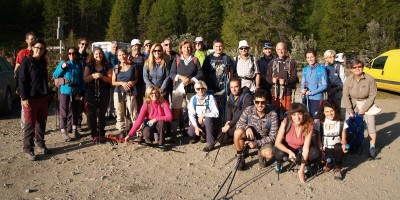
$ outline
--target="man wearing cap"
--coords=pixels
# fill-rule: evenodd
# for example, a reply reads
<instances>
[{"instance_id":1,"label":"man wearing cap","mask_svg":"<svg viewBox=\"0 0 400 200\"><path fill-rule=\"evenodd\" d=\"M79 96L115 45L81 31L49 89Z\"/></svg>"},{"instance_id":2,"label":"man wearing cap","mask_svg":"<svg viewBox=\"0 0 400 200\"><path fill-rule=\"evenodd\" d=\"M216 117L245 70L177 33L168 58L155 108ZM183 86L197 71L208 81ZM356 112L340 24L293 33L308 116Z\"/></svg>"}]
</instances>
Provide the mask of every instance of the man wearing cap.
<instances>
[{"instance_id":1,"label":"man wearing cap","mask_svg":"<svg viewBox=\"0 0 400 200\"><path fill-rule=\"evenodd\" d=\"M266 80L266 76L269 62L275 58L272 55L272 47L273 49L271 42L267 41L268 42L265 42L263 46L263 50L264 56L260 58L257 62L260 72L260 88L264 90L269 94L268 103L270 103L272 102L271 95L271 86Z\"/></svg>"},{"instance_id":2,"label":"man wearing cap","mask_svg":"<svg viewBox=\"0 0 400 200\"><path fill-rule=\"evenodd\" d=\"M203 66L204 61L207 55L209 55L209 53L205 48L204 39L201 37L196 37L195 40L195 51L194 56L197 57L199 61L201 66Z\"/></svg>"},{"instance_id":3,"label":"man wearing cap","mask_svg":"<svg viewBox=\"0 0 400 200\"><path fill-rule=\"evenodd\" d=\"M137 70L138 78L138 80L136 84L137 96L137 107L140 109L143 103L143 99L145 92L145 83L143 77L143 69L144 63L146 59L144 55L139 51L141 51L141 47L142 45L140 40L138 39L133 39L131 42L131 53L128 58L135 67L135 70Z\"/></svg>"},{"instance_id":4,"label":"man wearing cap","mask_svg":"<svg viewBox=\"0 0 400 200\"><path fill-rule=\"evenodd\" d=\"M249 50L250 48L246 40L242 40L239 42L238 51L239 49L239 54L235 59L235 64L234 71L241 80L241 82L242 88L247 87L250 91L254 93L256 89L260 88L259 87L260 81L260 72L257 63L252 55L249 54Z\"/></svg>"},{"instance_id":5,"label":"man wearing cap","mask_svg":"<svg viewBox=\"0 0 400 200\"><path fill-rule=\"evenodd\" d=\"M145 40L144 45L144 52L141 53L145 56L146 60L149 56L151 47L152 43L151 45L151 40Z\"/></svg>"},{"instance_id":6,"label":"man wearing cap","mask_svg":"<svg viewBox=\"0 0 400 200\"><path fill-rule=\"evenodd\" d=\"M292 92L294 92L299 81L297 74L296 61L288 57L288 53L287 51L286 44L280 41L276 46L276 52L278 57L270 61L267 69L266 80L272 87L271 94L272 92L272 103L276 109L283 113L289 110L291 106L292 98ZM282 118L284 116L278 116Z\"/></svg>"}]
</instances>

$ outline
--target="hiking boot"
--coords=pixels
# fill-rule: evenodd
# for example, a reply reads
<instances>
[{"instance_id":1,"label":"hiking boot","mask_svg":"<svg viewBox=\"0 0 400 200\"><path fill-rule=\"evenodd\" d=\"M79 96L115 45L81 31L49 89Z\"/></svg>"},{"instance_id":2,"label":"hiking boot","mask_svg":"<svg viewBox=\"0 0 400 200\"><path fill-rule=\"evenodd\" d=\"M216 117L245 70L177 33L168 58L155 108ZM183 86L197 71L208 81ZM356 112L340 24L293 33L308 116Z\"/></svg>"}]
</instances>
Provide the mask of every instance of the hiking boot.
<instances>
[{"instance_id":1,"label":"hiking boot","mask_svg":"<svg viewBox=\"0 0 400 200\"><path fill-rule=\"evenodd\" d=\"M192 137L189 141L190 144L194 144L198 142L198 140L194 137Z\"/></svg>"},{"instance_id":2,"label":"hiking boot","mask_svg":"<svg viewBox=\"0 0 400 200\"><path fill-rule=\"evenodd\" d=\"M75 129L74 128L73 133L75 137L75 138L79 139L83 137L82 134L81 135L77 129Z\"/></svg>"},{"instance_id":3,"label":"hiking boot","mask_svg":"<svg viewBox=\"0 0 400 200\"><path fill-rule=\"evenodd\" d=\"M68 134L67 134L65 130L61 130L61 135L62 141L63 139L66 143L67 142L71 141L71 139Z\"/></svg>"},{"instance_id":4,"label":"hiking boot","mask_svg":"<svg viewBox=\"0 0 400 200\"><path fill-rule=\"evenodd\" d=\"M336 168L334 171L334 178L337 180L342 180L343 178L341 170L341 168Z\"/></svg>"},{"instance_id":5,"label":"hiking boot","mask_svg":"<svg viewBox=\"0 0 400 200\"><path fill-rule=\"evenodd\" d=\"M202 135L200 138L200 142L202 143L206 143L206 137L205 139Z\"/></svg>"},{"instance_id":6,"label":"hiking boot","mask_svg":"<svg viewBox=\"0 0 400 200\"><path fill-rule=\"evenodd\" d=\"M236 154L236 157L238 161L237 160L238 164L238 170L240 171L244 171L245 169L245 159L242 154Z\"/></svg>"},{"instance_id":7,"label":"hiking boot","mask_svg":"<svg viewBox=\"0 0 400 200\"><path fill-rule=\"evenodd\" d=\"M147 138L145 138L145 142L144 145L147 146L151 146L152 144L151 140Z\"/></svg>"},{"instance_id":8,"label":"hiking boot","mask_svg":"<svg viewBox=\"0 0 400 200\"><path fill-rule=\"evenodd\" d=\"M312 171L310 165L306 165L304 170L304 174L308 177L310 177L312 175Z\"/></svg>"},{"instance_id":9,"label":"hiking boot","mask_svg":"<svg viewBox=\"0 0 400 200\"><path fill-rule=\"evenodd\" d=\"M376 148L375 147L371 147L369 151L369 157L373 159L376 157L377 153Z\"/></svg>"},{"instance_id":10,"label":"hiking boot","mask_svg":"<svg viewBox=\"0 0 400 200\"><path fill-rule=\"evenodd\" d=\"M209 152L213 150L214 149L214 145L211 145L207 144L203 149L204 152Z\"/></svg>"},{"instance_id":11,"label":"hiking boot","mask_svg":"<svg viewBox=\"0 0 400 200\"><path fill-rule=\"evenodd\" d=\"M138 137L133 140L133 141L138 143L141 144L142 142L142 136L138 136Z\"/></svg>"},{"instance_id":12,"label":"hiking boot","mask_svg":"<svg viewBox=\"0 0 400 200\"><path fill-rule=\"evenodd\" d=\"M32 152L24 152L26 158L31 161L35 161L36 159L36 157L34 153Z\"/></svg>"},{"instance_id":13,"label":"hiking boot","mask_svg":"<svg viewBox=\"0 0 400 200\"><path fill-rule=\"evenodd\" d=\"M42 153L46 155L51 154L52 154L52 151L45 146L43 147L38 147L38 150L42 152Z\"/></svg>"},{"instance_id":14,"label":"hiking boot","mask_svg":"<svg viewBox=\"0 0 400 200\"><path fill-rule=\"evenodd\" d=\"M267 165L267 163L265 162L267 162L265 158L261 156L261 151L259 148L258 153L258 157L259 155L258 162L259 160L259 165L261 168L265 168Z\"/></svg>"},{"instance_id":15,"label":"hiking boot","mask_svg":"<svg viewBox=\"0 0 400 200\"><path fill-rule=\"evenodd\" d=\"M103 137L105 136L100 136L99 138L99 142L102 143L102 144L107 142L107 138Z\"/></svg>"},{"instance_id":16,"label":"hiking boot","mask_svg":"<svg viewBox=\"0 0 400 200\"><path fill-rule=\"evenodd\" d=\"M281 172L283 167L282 166L282 162L277 161L274 167L274 170L278 173L280 173Z\"/></svg>"},{"instance_id":17,"label":"hiking boot","mask_svg":"<svg viewBox=\"0 0 400 200\"><path fill-rule=\"evenodd\" d=\"M163 144L158 146L162 152L165 152L166 150L166 146Z\"/></svg>"}]
</instances>

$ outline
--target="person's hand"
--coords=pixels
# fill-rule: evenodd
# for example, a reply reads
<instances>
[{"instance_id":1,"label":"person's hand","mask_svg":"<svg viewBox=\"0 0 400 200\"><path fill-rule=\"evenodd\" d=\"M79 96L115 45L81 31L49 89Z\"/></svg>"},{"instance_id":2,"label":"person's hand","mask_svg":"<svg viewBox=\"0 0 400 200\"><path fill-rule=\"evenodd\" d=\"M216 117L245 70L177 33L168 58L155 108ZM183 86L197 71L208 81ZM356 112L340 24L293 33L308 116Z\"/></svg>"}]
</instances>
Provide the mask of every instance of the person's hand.
<instances>
[{"instance_id":1,"label":"person's hand","mask_svg":"<svg viewBox=\"0 0 400 200\"><path fill-rule=\"evenodd\" d=\"M296 160L296 154L295 156L294 152L290 151L288 154L289 156L289 160L293 162L297 161Z\"/></svg>"},{"instance_id":2,"label":"person's hand","mask_svg":"<svg viewBox=\"0 0 400 200\"><path fill-rule=\"evenodd\" d=\"M157 122L155 118L153 119L152 119L147 122L149 126L152 126Z\"/></svg>"},{"instance_id":3,"label":"person's hand","mask_svg":"<svg viewBox=\"0 0 400 200\"><path fill-rule=\"evenodd\" d=\"M131 137L128 135L124 138L125 143L127 143Z\"/></svg>"},{"instance_id":4,"label":"person's hand","mask_svg":"<svg viewBox=\"0 0 400 200\"><path fill-rule=\"evenodd\" d=\"M198 118L198 122L199 124L203 124L205 117L204 115L200 115Z\"/></svg>"},{"instance_id":5,"label":"person's hand","mask_svg":"<svg viewBox=\"0 0 400 200\"><path fill-rule=\"evenodd\" d=\"M122 85L125 91L129 91L131 88L130 84L128 82L126 83L125 83Z\"/></svg>"},{"instance_id":6,"label":"person's hand","mask_svg":"<svg viewBox=\"0 0 400 200\"><path fill-rule=\"evenodd\" d=\"M277 82L277 77L273 77L272 80L273 84L276 84Z\"/></svg>"},{"instance_id":7,"label":"person's hand","mask_svg":"<svg viewBox=\"0 0 400 200\"><path fill-rule=\"evenodd\" d=\"M305 95L307 91L307 89L302 89L301 92L302 95Z\"/></svg>"},{"instance_id":8,"label":"person's hand","mask_svg":"<svg viewBox=\"0 0 400 200\"><path fill-rule=\"evenodd\" d=\"M24 108L28 108L29 106L29 100L25 100L21 102L23 103L22 104Z\"/></svg>"},{"instance_id":9,"label":"person's hand","mask_svg":"<svg viewBox=\"0 0 400 200\"><path fill-rule=\"evenodd\" d=\"M254 141L245 141L245 144L249 145L250 148L256 148L257 147L257 143Z\"/></svg>"},{"instance_id":10,"label":"person's hand","mask_svg":"<svg viewBox=\"0 0 400 200\"><path fill-rule=\"evenodd\" d=\"M299 168L298 173L299 179L301 183L305 183L305 176L304 171L305 165L302 164L300 167L300 170Z\"/></svg>"},{"instance_id":11,"label":"person's hand","mask_svg":"<svg viewBox=\"0 0 400 200\"><path fill-rule=\"evenodd\" d=\"M364 115L365 113L366 112L362 109L359 109L358 114L360 115Z\"/></svg>"},{"instance_id":12,"label":"person's hand","mask_svg":"<svg viewBox=\"0 0 400 200\"><path fill-rule=\"evenodd\" d=\"M97 72L92 74L93 79L100 79L104 76L100 73Z\"/></svg>"},{"instance_id":13,"label":"person's hand","mask_svg":"<svg viewBox=\"0 0 400 200\"><path fill-rule=\"evenodd\" d=\"M195 126L195 132L197 136L200 136L200 133L203 131L197 126Z\"/></svg>"},{"instance_id":14,"label":"person's hand","mask_svg":"<svg viewBox=\"0 0 400 200\"><path fill-rule=\"evenodd\" d=\"M254 140L254 134L252 129L251 128L247 128L246 131L246 135L247 139L252 140Z\"/></svg>"},{"instance_id":15,"label":"person's hand","mask_svg":"<svg viewBox=\"0 0 400 200\"><path fill-rule=\"evenodd\" d=\"M221 132L223 133L227 133L229 130L230 126L229 125L230 121L227 121L224 126L223 128L222 126Z\"/></svg>"},{"instance_id":16,"label":"person's hand","mask_svg":"<svg viewBox=\"0 0 400 200\"><path fill-rule=\"evenodd\" d=\"M65 62L64 62L61 67L63 68L61 69L63 69L67 67L67 63Z\"/></svg>"},{"instance_id":17,"label":"person's hand","mask_svg":"<svg viewBox=\"0 0 400 200\"><path fill-rule=\"evenodd\" d=\"M349 113L350 117L354 118L354 112L351 112Z\"/></svg>"},{"instance_id":18,"label":"person's hand","mask_svg":"<svg viewBox=\"0 0 400 200\"><path fill-rule=\"evenodd\" d=\"M346 144L342 144L342 149L344 153L348 153L348 149L346 148Z\"/></svg>"}]
</instances>

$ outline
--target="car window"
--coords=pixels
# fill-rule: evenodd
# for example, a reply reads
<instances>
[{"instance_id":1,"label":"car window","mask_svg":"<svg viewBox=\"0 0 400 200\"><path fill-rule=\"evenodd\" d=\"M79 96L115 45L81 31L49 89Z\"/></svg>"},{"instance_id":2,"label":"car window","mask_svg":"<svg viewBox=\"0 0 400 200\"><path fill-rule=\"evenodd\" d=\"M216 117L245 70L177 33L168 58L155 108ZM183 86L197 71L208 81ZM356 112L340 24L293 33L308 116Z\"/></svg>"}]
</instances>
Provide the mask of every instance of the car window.
<instances>
[{"instance_id":1,"label":"car window","mask_svg":"<svg viewBox=\"0 0 400 200\"><path fill-rule=\"evenodd\" d=\"M381 56L383 57L379 57L375 59L372 65L372 69L378 69L383 70L387 59L387 56Z\"/></svg>"}]
</instances>

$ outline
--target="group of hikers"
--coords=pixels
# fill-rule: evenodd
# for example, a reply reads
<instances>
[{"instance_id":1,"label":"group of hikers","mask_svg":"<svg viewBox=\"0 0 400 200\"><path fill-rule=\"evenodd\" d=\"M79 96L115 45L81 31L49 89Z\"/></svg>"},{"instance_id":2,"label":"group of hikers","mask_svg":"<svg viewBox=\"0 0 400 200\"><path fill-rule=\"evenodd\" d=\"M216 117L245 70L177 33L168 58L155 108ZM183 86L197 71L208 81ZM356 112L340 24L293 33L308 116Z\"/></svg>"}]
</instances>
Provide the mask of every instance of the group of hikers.
<instances>
[{"instance_id":1,"label":"group of hikers","mask_svg":"<svg viewBox=\"0 0 400 200\"><path fill-rule=\"evenodd\" d=\"M335 61L335 50L325 50L323 64L317 63L317 52L313 49L307 49L304 55L308 64L303 68L301 81L299 81L296 61L290 57L285 42L276 43L276 57L272 55L273 47L270 41L263 44L263 56L258 59L248 53L250 48L246 40L240 40L238 47L238 55L232 58L224 52L224 42L220 39L213 40L213 52L206 51L203 37L197 37L194 42L185 39L179 43L179 54L173 51L172 41L168 38L161 42L152 44L150 40L145 40L143 53L140 39L131 40L131 52L118 47L118 42L112 42L110 50L106 52L96 46L88 55L88 41L84 38L79 39L78 48L72 47L66 48L66 54L52 74L58 93L60 120L60 138L67 142L74 138L78 139L82 137L82 113L86 112L88 125L93 142L98 143L105 143L110 135L122 142L135 142L147 145L157 144L161 150L165 152L167 143L175 143L178 135L183 136L186 131L190 138L189 144L198 142L207 143L202 151L211 152L217 143L221 145L233 144L236 151L237 170L246 170L245 158L249 155L248 149L258 149L259 165L265 167L268 161L276 160L275 170L281 173L285 160L299 164L298 176L300 181L304 182L310 165L331 158L330 164L325 166L325 171L333 168L335 179L342 179L342 161L353 139L347 133L349 123L341 118L341 107L346 110L346 120L358 116L364 116L370 138L369 156L374 159L377 153L375 146L376 140L375 115L367 112L373 106L377 90L375 80L367 74L363 73L363 63L355 58L351 64L352 74L346 77L343 64ZM46 155L52 152L46 147L44 136L48 111L48 95L51 91L49 87L46 43L31 32L26 35L27 48L20 51L17 56L15 69L22 106L21 115L21 126L24 132L23 151L28 160L36 160L34 145ZM116 117L116 133L106 135L106 119ZM302 96L302 103L295 103L294 95L299 82Z\"/></svg>"}]
</instances>

